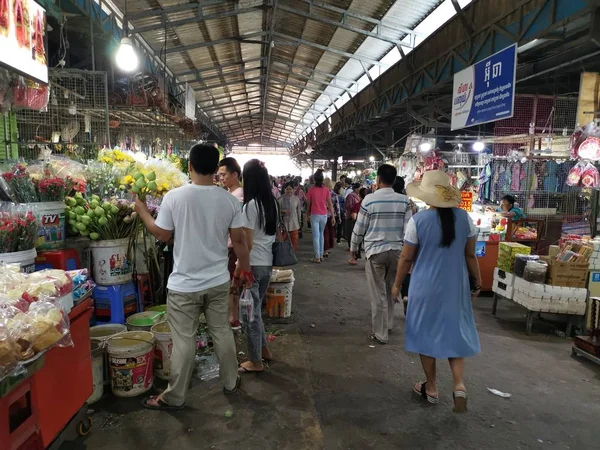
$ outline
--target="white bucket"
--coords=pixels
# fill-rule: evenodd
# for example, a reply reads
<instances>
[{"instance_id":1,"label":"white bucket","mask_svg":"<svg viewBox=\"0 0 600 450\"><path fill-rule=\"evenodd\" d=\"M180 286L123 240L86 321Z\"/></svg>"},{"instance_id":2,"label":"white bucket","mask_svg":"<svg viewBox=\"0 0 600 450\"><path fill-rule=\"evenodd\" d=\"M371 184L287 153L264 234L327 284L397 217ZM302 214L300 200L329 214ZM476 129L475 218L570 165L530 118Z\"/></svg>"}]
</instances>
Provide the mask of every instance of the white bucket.
<instances>
[{"instance_id":1,"label":"white bucket","mask_svg":"<svg viewBox=\"0 0 600 450\"><path fill-rule=\"evenodd\" d=\"M164 380L169 380L170 376L170 369L173 344L172 339L172 334L168 323L166 321L157 324L152 327L152 332L156 340L156 345L154 355L154 368L157 378Z\"/></svg>"},{"instance_id":2,"label":"white bucket","mask_svg":"<svg viewBox=\"0 0 600 450\"><path fill-rule=\"evenodd\" d=\"M292 308L292 297L294 282L290 282L286 283L272 283L270 284L266 294L266 302L267 316L270 317L289 318L291 316Z\"/></svg>"},{"instance_id":3,"label":"white bucket","mask_svg":"<svg viewBox=\"0 0 600 450\"><path fill-rule=\"evenodd\" d=\"M37 253L35 249L30 249L30 250L8 253L0 253L0 264L20 264L21 272L28 273L33 273L35 270L35 260L37 256Z\"/></svg>"},{"instance_id":4,"label":"white bucket","mask_svg":"<svg viewBox=\"0 0 600 450\"><path fill-rule=\"evenodd\" d=\"M99 285L113 285L124 284L132 280L132 266L127 257L127 252L129 240L125 238L116 240L108 240L92 242L90 246L92 250L93 266L93 274L95 282Z\"/></svg>"},{"instance_id":5,"label":"white bucket","mask_svg":"<svg viewBox=\"0 0 600 450\"><path fill-rule=\"evenodd\" d=\"M112 391L115 396L122 397L133 397L146 392L152 388L153 378L154 337L152 333L143 331L125 332L110 339L107 341Z\"/></svg>"},{"instance_id":6,"label":"white bucket","mask_svg":"<svg viewBox=\"0 0 600 450\"><path fill-rule=\"evenodd\" d=\"M88 398L87 403L90 404L94 403L102 398L104 391L104 365L105 355L103 343L96 341L91 341L92 357L93 390L92 395Z\"/></svg>"},{"instance_id":7,"label":"white bucket","mask_svg":"<svg viewBox=\"0 0 600 450\"><path fill-rule=\"evenodd\" d=\"M32 210L39 224L39 235L41 244L37 247L44 250L64 248L66 233L65 205L62 200L57 202L49 202L29 203L28 205Z\"/></svg>"},{"instance_id":8,"label":"white bucket","mask_svg":"<svg viewBox=\"0 0 600 450\"><path fill-rule=\"evenodd\" d=\"M99 325L90 328L90 342L99 344L102 349L102 354L104 371L103 376L103 383L107 385L110 384L110 375L108 369L108 359L106 349L106 344L109 339L128 330L126 326L121 324L105 324Z\"/></svg>"}]
</instances>

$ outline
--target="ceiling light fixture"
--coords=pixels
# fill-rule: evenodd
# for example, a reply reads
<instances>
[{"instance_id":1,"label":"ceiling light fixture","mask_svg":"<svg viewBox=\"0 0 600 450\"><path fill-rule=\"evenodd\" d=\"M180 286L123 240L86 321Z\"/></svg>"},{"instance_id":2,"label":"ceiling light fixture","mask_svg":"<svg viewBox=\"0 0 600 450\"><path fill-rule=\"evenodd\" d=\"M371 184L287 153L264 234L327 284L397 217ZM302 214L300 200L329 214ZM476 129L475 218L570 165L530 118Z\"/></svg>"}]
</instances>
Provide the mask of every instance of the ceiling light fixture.
<instances>
[{"instance_id":1,"label":"ceiling light fixture","mask_svg":"<svg viewBox=\"0 0 600 450\"><path fill-rule=\"evenodd\" d=\"M139 61L136 51L133 45L133 41L128 36L128 2L125 0L125 10L124 31L125 35L121 40L119 47L116 54L116 63L119 68L125 72L132 72L137 69Z\"/></svg>"},{"instance_id":2,"label":"ceiling light fixture","mask_svg":"<svg viewBox=\"0 0 600 450\"><path fill-rule=\"evenodd\" d=\"M474 143L472 147L474 151L480 152L484 150L485 148L485 144L479 137L478 140Z\"/></svg>"},{"instance_id":3,"label":"ceiling light fixture","mask_svg":"<svg viewBox=\"0 0 600 450\"><path fill-rule=\"evenodd\" d=\"M369 159L370 162L374 162L375 161L375 157L374 156L370 156Z\"/></svg>"},{"instance_id":4,"label":"ceiling light fixture","mask_svg":"<svg viewBox=\"0 0 600 450\"><path fill-rule=\"evenodd\" d=\"M428 152L432 149L432 145L430 142L426 141L419 145L419 150L422 152Z\"/></svg>"}]
</instances>

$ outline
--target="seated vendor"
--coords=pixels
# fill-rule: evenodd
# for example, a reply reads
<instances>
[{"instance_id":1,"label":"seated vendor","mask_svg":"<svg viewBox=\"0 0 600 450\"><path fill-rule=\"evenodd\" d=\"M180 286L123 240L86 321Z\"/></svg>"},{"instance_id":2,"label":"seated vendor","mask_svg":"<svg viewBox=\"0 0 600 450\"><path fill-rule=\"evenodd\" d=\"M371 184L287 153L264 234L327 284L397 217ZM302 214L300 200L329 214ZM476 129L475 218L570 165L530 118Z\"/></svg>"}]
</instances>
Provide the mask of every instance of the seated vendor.
<instances>
[{"instance_id":1,"label":"seated vendor","mask_svg":"<svg viewBox=\"0 0 600 450\"><path fill-rule=\"evenodd\" d=\"M524 218L524 214L522 210L515 204L515 198L510 195L506 195L501 199L500 206L500 211L502 216L506 217L510 217L512 221L517 221Z\"/></svg>"}]
</instances>

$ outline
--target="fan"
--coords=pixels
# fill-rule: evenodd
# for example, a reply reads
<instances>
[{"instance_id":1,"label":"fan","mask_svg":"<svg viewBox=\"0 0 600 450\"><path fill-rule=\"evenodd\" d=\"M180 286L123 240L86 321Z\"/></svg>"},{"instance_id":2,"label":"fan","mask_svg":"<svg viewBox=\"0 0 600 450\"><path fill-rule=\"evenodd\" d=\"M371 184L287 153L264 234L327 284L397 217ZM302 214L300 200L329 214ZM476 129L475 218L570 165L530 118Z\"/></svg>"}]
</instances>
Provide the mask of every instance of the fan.
<instances>
[{"instance_id":1,"label":"fan","mask_svg":"<svg viewBox=\"0 0 600 450\"><path fill-rule=\"evenodd\" d=\"M75 137L78 133L80 129L80 123L76 120L71 120L68 124L63 127L61 132L62 138L64 142L71 142Z\"/></svg>"}]
</instances>

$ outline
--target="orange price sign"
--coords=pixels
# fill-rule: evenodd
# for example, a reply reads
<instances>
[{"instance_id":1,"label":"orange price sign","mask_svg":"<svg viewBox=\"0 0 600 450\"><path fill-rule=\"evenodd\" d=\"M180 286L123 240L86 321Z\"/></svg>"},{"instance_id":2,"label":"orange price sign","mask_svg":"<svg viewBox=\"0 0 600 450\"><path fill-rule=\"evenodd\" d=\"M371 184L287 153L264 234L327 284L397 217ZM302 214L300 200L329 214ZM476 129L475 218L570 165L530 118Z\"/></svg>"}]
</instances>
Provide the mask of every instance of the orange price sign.
<instances>
[{"instance_id":1,"label":"orange price sign","mask_svg":"<svg viewBox=\"0 0 600 450\"><path fill-rule=\"evenodd\" d=\"M472 212L473 194L472 192L468 191L462 191L461 194L461 202L459 207L464 210L468 212Z\"/></svg>"}]
</instances>

